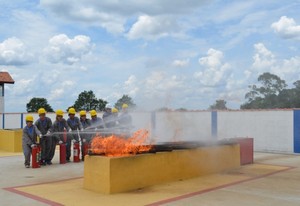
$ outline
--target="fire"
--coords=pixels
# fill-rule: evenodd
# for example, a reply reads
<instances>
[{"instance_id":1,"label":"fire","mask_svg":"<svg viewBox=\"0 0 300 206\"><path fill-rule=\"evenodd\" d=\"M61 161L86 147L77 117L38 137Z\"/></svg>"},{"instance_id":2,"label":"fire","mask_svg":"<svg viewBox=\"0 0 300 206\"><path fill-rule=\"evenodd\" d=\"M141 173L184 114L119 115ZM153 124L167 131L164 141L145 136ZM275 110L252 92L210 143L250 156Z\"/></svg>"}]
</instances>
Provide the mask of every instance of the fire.
<instances>
[{"instance_id":1,"label":"fire","mask_svg":"<svg viewBox=\"0 0 300 206\"><path fill-rule=\"evenodd\" d=\"M149 133L146 129L142 129L137 131L129 138L113 135L106 137L99 136L99 135L93 138L91 142L91 153L96 154L108 156L122 156L135 155L135 154L149 151L152 147L152 146L149 142Z\"/></svg>"}]
</instances>

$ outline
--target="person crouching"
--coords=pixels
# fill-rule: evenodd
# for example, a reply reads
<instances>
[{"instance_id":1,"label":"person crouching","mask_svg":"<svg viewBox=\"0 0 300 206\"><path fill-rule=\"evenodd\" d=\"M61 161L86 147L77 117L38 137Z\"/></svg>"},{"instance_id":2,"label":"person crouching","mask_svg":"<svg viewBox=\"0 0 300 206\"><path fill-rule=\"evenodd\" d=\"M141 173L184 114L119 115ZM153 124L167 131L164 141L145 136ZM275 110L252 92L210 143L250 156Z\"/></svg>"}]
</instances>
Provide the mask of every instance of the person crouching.
<instances>
[{"instance_id":1,"label":"person crouching","mask_svg":"<svg viewBox=\"0 0 300 206\"><path fill-rule=\"evenodd\" d=\"M32 149L33 148L35 147L37 142L37 138L41 138L41 133L38 129L33 123L33 116L31 115L27 115L25 119L26 121L26 125L23 129L22 138L22 146L25 160L25 164L24 162L26 168L30 168L30 164Z\"/></svg>"}]
</instances>

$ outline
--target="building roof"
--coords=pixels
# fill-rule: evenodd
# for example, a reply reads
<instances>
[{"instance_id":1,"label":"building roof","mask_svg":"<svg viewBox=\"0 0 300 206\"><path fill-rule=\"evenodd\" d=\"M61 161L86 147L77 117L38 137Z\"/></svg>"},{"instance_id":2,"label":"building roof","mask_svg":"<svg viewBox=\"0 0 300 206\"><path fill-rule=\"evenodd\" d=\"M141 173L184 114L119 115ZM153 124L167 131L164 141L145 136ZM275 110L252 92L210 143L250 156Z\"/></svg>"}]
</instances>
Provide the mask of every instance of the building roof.
<instances>
[{"instance_id":1,"label":"building roof","mask_svg":"<svg viewBox=\"0 0 300 206\"><path fill-rule=\"evenodd\" d=\"M8 72L0 72L0 83L3 83L14 84L15 81L14 81Z\"/></svg>"}]
</instances>

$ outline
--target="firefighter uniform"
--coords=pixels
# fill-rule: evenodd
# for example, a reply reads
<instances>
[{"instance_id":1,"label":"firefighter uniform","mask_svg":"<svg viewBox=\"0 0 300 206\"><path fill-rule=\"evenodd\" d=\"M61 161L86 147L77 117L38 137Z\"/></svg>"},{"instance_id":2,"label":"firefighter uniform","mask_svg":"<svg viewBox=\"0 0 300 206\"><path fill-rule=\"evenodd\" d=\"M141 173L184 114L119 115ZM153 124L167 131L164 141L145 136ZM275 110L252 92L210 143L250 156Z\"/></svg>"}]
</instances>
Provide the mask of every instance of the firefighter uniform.
<instances>
[{"instance_id":1,"label":"firefighter uniform","mask_svg":"<svg viewBox=\"0 0 300 206\"><path fill-rule=\"evenodd\" d=\"M38 111L38 113L40 117L35 123L35 124L39 130L42 134L42 138L40 143L41 145L41 163L42 165L51 164L50 154L52 143L52 138L50 135L46 135L49 130L52 126L52 120L48 117L44 116L46 115L46 112L44 108L40 108Z\"/></svg>"},{"instance_id":2,"label":"firefighter uniform","mask_svg":"<svg viewBox=\"0 0 300 206\"><path fill-rule=\"evenodd\" d=\"M90 119L86 118L86 112L87 111L83 110L79 112L80 116L80 121L82 125L83 129L84 131L85 129L85 132L81 134L81 151L82 161L84 161L84 156L85 144L89 144L89 143L91 139L91 135L93 134L89 134L88 131L86 131L87 128L91 126L91 122Z\"/></svg>"},{"instance_id":3,"label":"firefighter uniform","mask_svg":"<svg viewBox=\"0 0 300 206\"><path fill-rule=\"evenodd\" d=\"M72 132L67 135L66 153L67 161L70 161L71 152L71 148L72 140L79 142L80 141L80 137L79 132L82 131L83 131L83 127L81 123L79 118L75 116L76 112L74 108L71 108L68 110L69 116L68 120L67 118L67 123Z\"/></svg>"},{"instance_id":4,"label":"firefighter uniform","mask_svg":"<svg viewBox=\"0 0 300 206\"><path fill-rule=\"evenodd\" d=\"M97 129L103 130L104 128L104 124L103 120L99 117L97 117L97 112L95 110L91 110L90 112L91 118L91 127L90 125L89 129L99 130Z\"/></svg>"},{"instance_id":5,"label":"firefighter uniform","mask_svg":"<svg viewBox=\"0 0 300 206\"><path fill-rule=\"evenodd\" d=\"M27 116L26 117L26 125L23 129L22 138L22 146L25 159L25 161L24 163L26 168L29 168L30 166L31 155L32 149L35 145L36 147L37 139L41 137L41 133L38 129L33 123L33 116L29 115Z\"/></svg>"},{"instance_id":6,"label":"firefighter uniform","mask_svg":"<svg viewBox=\"0 0 300 206\"><path fill-rule=\"evenodd\" d=\"M53 124L49 131L52 135L52 143L50 153L50 160L52 160L55 154L55 151L57 143L61 144L62 143L66 143L66 140L65 138L64 140L64 134L65 130L70 132L71 130L68 125L66 120L63 117L63 111L61 110L57 110L56 113L56 119ZM68 145L66 144L66 148ZM70 154L70 151L69 152Z\"/></svg>"}]
</instances>

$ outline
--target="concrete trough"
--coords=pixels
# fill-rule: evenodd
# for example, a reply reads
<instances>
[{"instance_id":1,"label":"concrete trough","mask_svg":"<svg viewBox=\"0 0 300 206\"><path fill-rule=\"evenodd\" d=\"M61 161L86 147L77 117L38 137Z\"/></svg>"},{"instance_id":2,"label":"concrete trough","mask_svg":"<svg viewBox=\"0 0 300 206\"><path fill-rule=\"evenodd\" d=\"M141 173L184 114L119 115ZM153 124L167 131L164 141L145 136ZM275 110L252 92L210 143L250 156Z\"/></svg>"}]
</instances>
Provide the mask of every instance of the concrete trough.
<instances>
[{"instance_id":1,"label":"concrete trough","mask_svg":"<svg viewBox=\"0 0 300 206\"><path fill-rule=\"evenodd\" d=\"M174 150L169 152L165 152L149 153L131 156L121 157L93 156L86 156L84 163L84 188L96 192L104 194L110 194L130 191L154 185L187 179L209 174L222 172L240 167L240 145L237 143L230 143L232 144L213 145L189 149Z\"/></svg>"}]
</instances>

